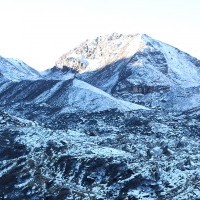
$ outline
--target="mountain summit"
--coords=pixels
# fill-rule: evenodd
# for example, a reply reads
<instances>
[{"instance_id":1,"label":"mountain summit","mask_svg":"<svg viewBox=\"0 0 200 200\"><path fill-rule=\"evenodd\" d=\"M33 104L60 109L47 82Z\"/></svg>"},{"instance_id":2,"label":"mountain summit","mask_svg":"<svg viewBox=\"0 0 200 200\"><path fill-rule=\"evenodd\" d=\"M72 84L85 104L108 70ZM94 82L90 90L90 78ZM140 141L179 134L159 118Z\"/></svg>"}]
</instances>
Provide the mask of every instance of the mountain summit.
<instances>
[{"instance_id":1,"label":"mountain summit","mask_svg":"<svg viewBox=\"0 0 200 200\"><path fill-rule=\"evenodd\" d=\"M134 35L125 35L114 33L113 34L104 36L100 36L93 40L88 40L83 43L78 47L60 57L56 64L57 67L62 68L66 66L71 68L81 73L97 70L102 68L119 60L123 59L128 58L133 55L142 48L143 44L142 43L142 39L143 35L138 34Z\"/></svg>"},{"instance_id":2,"label":"mountain summit","mask_svg":"<svg viewBox=\"0 0 200 200\"><path fill-rule=\"evenodd\" d=\"M169 69L167 67L172 67L172 64L176 68L181 62L175 63L178 59L185 59L191 62L191 63L200 67L200 62L196 59L191 57L187 54L171 46L150 37L145 34L125 35L114 33L109 35L97 37L96 39L91 40L87 40L74 49L63 55L56 62L55 66L63 70L66 67L70 68L80 73L95 71L122 60L131 59L129 58L138 57L138 53L143 53L144 56L148 56L148 60L141 60L142 56L140 59L140 63L137 65L144 66L148 61L157 66L155 66L160 72L167 73ZM176 56L180 56L178 58L172 59ZM152 61L154 58L154 64Z\"/></svg>"},{"instance_id":3,"label":"mountain summit","mask_svg":"<svg viewBox=\"0 0 200 200\"><path fill-rule=\"evenodd\" d=\"M152 38L145 34L125 35L114 33L112 34L98 37L93 40L88 40L84 42L79 46L60 57L56 63L55 67L45 72L45 77L48 79L65 80L76 77L119 98L137 103L141 103L147 106L181 109L183 108L188 109L188 105L180 106L178 104L187 100L192 102L196 101L187 94L190 93L200 86L200 61L186 53L172 46ZM181 100L175 97L187 97Z\"/></svg>"}]
</instances>

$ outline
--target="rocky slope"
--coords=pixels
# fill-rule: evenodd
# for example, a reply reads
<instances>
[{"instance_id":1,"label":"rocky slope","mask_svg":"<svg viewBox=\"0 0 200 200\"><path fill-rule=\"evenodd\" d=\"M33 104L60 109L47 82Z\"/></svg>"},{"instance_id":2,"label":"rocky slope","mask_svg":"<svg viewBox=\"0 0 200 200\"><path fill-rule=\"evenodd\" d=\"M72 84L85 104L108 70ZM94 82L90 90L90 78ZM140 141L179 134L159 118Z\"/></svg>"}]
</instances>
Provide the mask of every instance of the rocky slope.
<instances>
[{"instance_id":1,"label":"rocky slope","mask_svg":"<svg viewBox=\"0 0 200 200\"><path fill-rule=\"evenodd\" d=\"M0 80L0 199L28 199L32 200L51 199L101 200L105 199L116 200L151 200L172 199L177 200L200 199L200 156L199 152L200 146L200 61L181 51L164 43L155 40L146 35L130 35L113 34L84 42L78 47L63 56L57 61L56 66L40 75L31 70L22 70L22 65L11 62L12 66L4 60L4 67L8 65L7 71L1 71ZM10 67L16 66L16 71L20 71L21 75L8 72Z\"/></svg>"},{"instance_id":2,"label":"rocky slope","mask_svg":"<svg viewBox=\"0 0 200 200\"><path fill-rule=\"evenodd\" d=\"M0 73L4 78L12 81L29 80L36 80L41 78L41 75L35 70L26 64L22 61L18 60L19 59L7 58L7 59L0 56Z\"/></svg>"},{"instance_id":3,"label":"rocky slope","mask_svg":"<svg viewBox=\"0 0 200 200\"><path fill-rule=\"evenodd\" d=\"M106 110L116 109L122 111L138 110L143 109L148 109L146 107L132 103L117 99L105 92L89 84L77 79L70 80L64 81L46 80L28 81L29 80L18 82L3 82L0 86L0 99L1 103L0 108L8 110L14 110L15 113L19 113L20 116L28 105L44 108L43 107L50 110L50 108L59 110L58 113L71 113L84 111L87 112L94 112ZM30 109L26 110L30 113ZM53 113L54 115L57 113Z\"/></svg>"},{"instance_id":4,"label":"rocky slope","mask_svg":"<svg viewBox=\"0 0 200 200\"><path fill-rule=\"evenodd\" d=\"M199 138L200 118L198 114L195 119L189 119L185 114L175 117L164 116L163 114L148 111L142 112L130 112L126 113L112 110L105 112L74 114L66 115L57 119L52 119L50 128L45 128L37 124L30 121L17 118L1 112L0 131L1 148L0 175L0 193L7 199L112 199L183 199L197 199L200 197L199 150ZM60 128L64 130L57 130Z\"/></svg>"}]
</instances>

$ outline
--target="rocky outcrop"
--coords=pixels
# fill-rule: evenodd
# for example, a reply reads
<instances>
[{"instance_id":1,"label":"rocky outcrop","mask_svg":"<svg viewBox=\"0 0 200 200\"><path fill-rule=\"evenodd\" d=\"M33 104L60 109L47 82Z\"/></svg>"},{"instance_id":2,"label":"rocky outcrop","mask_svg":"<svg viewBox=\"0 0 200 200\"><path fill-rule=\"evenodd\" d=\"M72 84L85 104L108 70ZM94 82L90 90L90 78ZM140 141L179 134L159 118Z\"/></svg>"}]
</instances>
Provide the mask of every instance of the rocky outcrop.
<instances>
[{"instance_id":1,"label":"rocky outcrop","mask_svg":"<svg viewBox=\"0 0 200 200\"><path fill-rule=\"evenodd\" d=\"M116 85L115 88L112 89L112 94L126 92L132 94L143 94L145 95L151 93L162 93L170 91L170 86L156 85L147 85L143 84L137 85L131 84L131 83L127 81L124 81L119 84Z\"/></svg>"}]
</instances>

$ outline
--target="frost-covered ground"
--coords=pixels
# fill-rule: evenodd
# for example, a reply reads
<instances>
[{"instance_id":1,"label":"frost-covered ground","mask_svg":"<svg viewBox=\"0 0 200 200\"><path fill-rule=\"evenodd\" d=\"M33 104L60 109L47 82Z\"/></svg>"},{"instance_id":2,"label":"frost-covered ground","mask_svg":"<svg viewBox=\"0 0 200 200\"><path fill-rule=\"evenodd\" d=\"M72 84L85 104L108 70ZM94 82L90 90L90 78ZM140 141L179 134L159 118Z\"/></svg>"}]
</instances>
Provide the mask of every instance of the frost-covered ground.
<instances>
[{"instance_id":1,"label":"frost-covered ground","mask_svg":"<svg viewBox=\"0 0 200 200\"><path fill-rule=\"evenodd\" d=\"M13 81L28 80L34 80L41 79L41 75L35 70L26 64L24 62L17 59L11 58L4 58L0 56L0 75L1 73L4 77L5 78Z\"/></svg>"},{"instance_id":2,"label":"frost-covered ground","mask_svg":"<svg viewBox=\"0 0 200 200\"><path fill-rule=\"evenodd\" d=\"M1 118L0 122L1 126L0 132L1 142L1 162L0 160L1 171L0 175L1 191L8 199L18 199L22 198L35 199L49 198L66 199L168 199L196 199L200 198L200 176L199 131L200 127L199 116L194 119L189 119L184 115L174 117L169 115L164 117L158 113L155 115L150 111L145 111L141 114L129 112L125 114L117 111L111 111L108 113L100 112L92 115L87 113L79 117L79 122L73 123L73 115L65 126L70 126L70 129L56 130L42 127L36 123L30 121L17 118L1 113ZM109 115L113 115L113 121L109 121ZM62 123L61 118L56 124Z\"/></svg>"}]
</instances>

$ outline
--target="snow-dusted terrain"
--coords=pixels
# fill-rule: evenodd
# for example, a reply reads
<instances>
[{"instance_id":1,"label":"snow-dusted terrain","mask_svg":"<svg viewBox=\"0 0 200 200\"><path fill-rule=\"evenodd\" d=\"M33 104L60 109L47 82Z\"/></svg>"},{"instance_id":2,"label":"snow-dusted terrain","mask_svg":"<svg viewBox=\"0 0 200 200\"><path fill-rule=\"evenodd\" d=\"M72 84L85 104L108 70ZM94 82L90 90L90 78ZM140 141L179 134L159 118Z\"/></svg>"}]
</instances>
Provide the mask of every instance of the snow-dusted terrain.
<instances>
[{"instance_id":1,"label":"snow-dusted terrain","mask_svg":"<svg viewBox=\"0 0 200 200\"><path fill-rule=\"evenodd\" d=\"M200 71L200 61L193 57L181 51L176 48L162 42L156 40L144 34L129 35L115 34L99 37L93 40L88 40L76 48L60 57L56 63L55 67L46 71L45 76L48 79L64 80L75 76L105 91L118 98L136 103L141 103L149 107L161 107L166 109L185 110L195 106L192 102L197 102L199 105ZM179 102L183 102L182 106Z\"/></svg>"},{"instance_id":2,"label":"snow-dusted terrain","mask_svg":"<svg viewBox=\"0 0 200 200\"><path fill-rule=\"evenodd\" d=\"M143 74L140 72L141 78L149 81L147 84L158 85L162 83L168 85L176 84L186 88L199 86L200 62L196 59L172 46L156 40L144 34L128 35L124 35L115 33L115 34L108 35L103 37L99 37L93 40L88 40L75 49L60 57L60 58L56 63L57 68L56 72L60 70L60 72L66 68L72 69L85 76L93 77L97 73L103 74L106 68L108 68L114 65L113 69L113 73L107 74L108 77L112 82L114 74L129 68L132 72L137 74L137 70L145 70ZM99 86L107 88L104 85L109 83L102 83ZM61 75L57 78L62 79ZM145 72L149 70L149 74ZM151 76L147 79L147 75ZM120 82L119 78L116 82ZM90 74L89 72L96 72ZM156 77L152 77L153 74ZM100 79L95 81L101 81ZM159 83L159 78L161 79ZM138 83L136 79L136 83Z\"/></svg>"},{"instance_id":3,"label":"snow-dusted terrain","mask_svg":"<svg viewBox=\"0 0 200 200\"><path fill-rule=\"evenodd\" d=\"M0 74L5 78L13 81L28 80L36 80L41 78L41 75L35 70L26 64L24 62L17 59L11 58L4 58L0 56Z\"/></svg>"},{"instance_id":4,"label":"snow-dusted terrain","mask_svg":"<svg viewBox=\"0 0 200 200\"><path fill-rule=\"evenodd\" d=\"M88 40L59 58L54 67L40 74L19 60L0 58L0 199L61 200L102 200L106 199L113 200L196 200L200 199L200 61L176 48L143 34L125 35L115 33L99 37L93 40Z\"/></svg>"},{"instance_id":5,"label":"snow-dusted terrain","mask_svg":"<svg viewBox=\"0 0 200 200\"><path fill-rule=\"evenodd\" d=\"M7 109L12 110L16 110L20 109L21 111L25 109L26 105L35 105L41 107L46 107L57 108L61 110L57 113L71 113L84 111L87 112L94 112L106 110L116 109L121 111L125 111L138 110L143 109L148 110L147 107L136 104L129 102L123 100L117 99L109 94L83 81L76 79L72 79L65 81L44 80L32 81L21 81L20 83L12 82L6 82L0 83L0 100L2 103L1 107L7 106Z\"/></svg>"},{"instance_id":6,"label":"snow-dusted terrain","mask_svg":"<svg viewBox=\"0 0 200 200\"><path fill-rule=\"evenodd\" d=\"M200 176L199 169L200 165L199 144L199 137L198 132L200 127L199 116L195 120L187 119L187 115L182 115L180 118L168 117L161 115L149 113L145 115L134 113L121 113L115 112L111 113L99 113L91 115L87 114L73 117L72 115L65 122L65 126L71 126L70 129L56 130L42 127L37 123L13 117L1 112L0 129L1 150L0 173L0 190L6 199L41 199L45 198L54 199L136 199L198 199L200 196L199 190ZM62 118L56 121L62 125Z\"/></svg>"}]
</instances>

